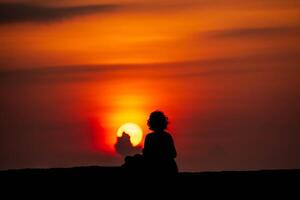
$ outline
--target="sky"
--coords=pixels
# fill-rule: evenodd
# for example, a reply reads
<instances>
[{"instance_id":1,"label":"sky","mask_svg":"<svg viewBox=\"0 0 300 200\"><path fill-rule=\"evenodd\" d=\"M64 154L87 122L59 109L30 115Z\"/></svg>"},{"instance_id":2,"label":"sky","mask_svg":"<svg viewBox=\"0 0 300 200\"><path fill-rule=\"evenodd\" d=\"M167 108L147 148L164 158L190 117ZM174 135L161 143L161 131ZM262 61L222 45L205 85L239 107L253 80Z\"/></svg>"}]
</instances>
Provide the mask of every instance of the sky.
<instances>
[{"instance_id":1,"label":"sky","mask_svg":"<svg viewBox=\"0 0 300 200\"><path fill-rule=\"evenodd\" d=\"M300 18L300 2L296 0L184 0L14 0L8 1L0 0L0 169L65 167L90 165L113 166L123 164L123 155L115 149L118 127L127 122L136 123L143 129L143 139L149 131L146 124L149 114L155 110L162 110L168 116L170 123L168 130L173 136L178 154L176 161L181 171L247 170L268 169L285 169L300 168L300 104ZM143 141L135 149L142 149Z\"/></svg>"}]
</instances>

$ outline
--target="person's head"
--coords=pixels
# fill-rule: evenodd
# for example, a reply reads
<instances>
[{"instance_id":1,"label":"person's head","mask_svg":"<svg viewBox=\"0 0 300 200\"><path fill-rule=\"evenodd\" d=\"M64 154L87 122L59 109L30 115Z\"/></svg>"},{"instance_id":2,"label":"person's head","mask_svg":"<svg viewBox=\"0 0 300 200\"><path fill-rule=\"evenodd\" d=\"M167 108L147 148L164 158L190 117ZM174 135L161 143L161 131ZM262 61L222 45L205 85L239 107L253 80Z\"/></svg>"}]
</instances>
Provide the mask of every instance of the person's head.
<instances>
[{"instance_id":1,"label":"person's head","mask_svg":"<svg viewBox=\"0 0 300 200\"><path fill-rule=\"evenodd\" d=\"M157 131L162 131L166 129L168 125L168 119L163 112L159 111L155 111L150 114L150 115L147 123L149 127L150 130Z\"/></svg>"}]
</instances>

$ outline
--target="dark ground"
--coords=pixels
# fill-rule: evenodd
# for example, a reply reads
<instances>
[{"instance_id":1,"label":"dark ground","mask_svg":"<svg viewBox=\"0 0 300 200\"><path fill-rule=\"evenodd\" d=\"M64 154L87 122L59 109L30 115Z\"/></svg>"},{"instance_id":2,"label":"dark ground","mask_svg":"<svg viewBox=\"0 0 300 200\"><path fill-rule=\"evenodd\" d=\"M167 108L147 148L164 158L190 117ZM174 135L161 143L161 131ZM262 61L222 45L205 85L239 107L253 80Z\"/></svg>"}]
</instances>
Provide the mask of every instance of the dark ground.
<instances>
[{"instance_id":1,"label":"dark ground","mask_svg":"<svg viewBox=\"0 0 300 200\"><path fill-rule=\"evenodd\" d=\"M268 197L275 196L287 199L300 197L300 170L272 170L250 171L235 171L213 172L199 172L193 173L181 172L177 175L172 177L155 174L132 174L126 173L119 167L104 167L92 166L90 167L58 168L48 169L28 169L0 171L0 183L3 191L8 190L20 191L25 189L30 193L35 193L37 190L52 194L58 191L69 192L72 194L79 192L84 192L88 191L88 194L97 194L101 195L105 193L112 194L108 191L114 190L113 195L122 195L129 197L137 192L143 192L144 195L152 195L158 193L176 194L178 192L190 195L196 194L199 198L203 195L215 196L224 195L228 197L228 194L236 196L240 193L244 195L260 198L263 196L256 196L261 193ZM244 199L243 195L238 199Z\"/></svg>"}]
</instances>

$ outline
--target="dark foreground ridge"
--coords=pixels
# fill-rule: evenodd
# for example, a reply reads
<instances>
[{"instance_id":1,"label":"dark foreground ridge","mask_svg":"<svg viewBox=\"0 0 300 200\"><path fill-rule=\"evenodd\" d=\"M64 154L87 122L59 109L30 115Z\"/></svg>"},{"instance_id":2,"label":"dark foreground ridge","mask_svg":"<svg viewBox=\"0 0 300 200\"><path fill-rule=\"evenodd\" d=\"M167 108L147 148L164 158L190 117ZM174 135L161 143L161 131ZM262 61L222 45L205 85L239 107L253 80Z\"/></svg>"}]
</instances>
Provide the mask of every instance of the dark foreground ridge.
<instances>
[{"instance_id":1,"label":"dark foreground ridge","mask_svg":"<svg viewBox=\"0 0 300 200\"><path fill-rule=\"evenodd\" d=\"M245 181L252 179L270 180L272 179L295 178L300 178L300 169L267 170L249 171L239 171L199 172L181 172L174 176L170 177L165 176L162 174L149 174L129 173L125 171L120 167L112 167L90 166L84 167L60 168L38 169L18 169L6 170L0 171L0 179L13 178L24 179L29 178L33 179L35 178L52 179L61 178L59 179L68 178L80 178L103 179L122 179L125 177L133 177L137 176L140 177L168 179L169 178L182 180L191 179L210 182L208 180L228 180L239 179Z\"/></svg>"},{"instance_id":2,"label":"dark foreground ridge","mask_svg":"<svg viewBox=\"0 0 300 200\"><path fill-rule=\"evenodd\" d=\"M298 187L300 179L300 170L271 170L249 171L232 171L210 172L181 172L174 176L167 176L156 174L142 174L128 173L124 171L119 167L108 167L91 166L87 167L62 168L42 169L25 169L0 171L0 184L13 189L24 186L29 187L32 191L38 188L50 189L55 192L58 187L65 191L66 187L71 187L73 192L75 188L80 188L81 191L84 187L96 192L101 191L106 191L106 188L123 188L126 192L133 188L136 190L145 190L153 188L172 188L173 193L179 191L184 191L188 190L190 194L197 192L206 192L210 190L217 191L225 190L229 192L242 191L246 191L251 193L261 191L275 195L278 192L288 191L288 195L298 191Z\"/></svg>"},{"instance_id":3,"label":"dark foreground ridge","mask_svg":"<svg viewBox=\"0 0 300 200\"><path fill-rule=\"evenodd\" d=\"M91 176L95 177L100 176L106 177L109 176L113 177L115 176L126 175L126 172L122 168L117 166L115 167L91 166L85 166L81 167L61 168L33 168L1 170L0 175L1 178L8 177L23 177L30 176L35 177L42 176L47 177L47 176L51 177L58 176L87 176L85 177ZM300 176L300 169L278 169L276 170L268 170L246 171L220 171L198 172L182 172L178 173L177 177L196 177L194 178L217 177L239 176L248 177L275 177L296 176Z\"/></svg>"}]
</instances>

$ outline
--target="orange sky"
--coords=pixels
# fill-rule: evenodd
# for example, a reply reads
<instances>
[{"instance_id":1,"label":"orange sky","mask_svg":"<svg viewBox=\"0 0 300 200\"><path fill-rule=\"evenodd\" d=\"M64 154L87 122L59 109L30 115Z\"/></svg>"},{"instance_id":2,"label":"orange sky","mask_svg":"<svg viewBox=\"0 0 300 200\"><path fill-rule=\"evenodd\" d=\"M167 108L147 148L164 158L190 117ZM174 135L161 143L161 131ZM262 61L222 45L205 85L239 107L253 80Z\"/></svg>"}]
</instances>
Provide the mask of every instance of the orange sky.
<instances>
[{"instance_id":1,"label":"orange sky","mask_svg":"<svg viewBox=\"0 0 300 200\"><path fill-rule=\"evenodd\" d=\"M1 32L1 67L21 67L25 65L37 65L41 66L79 64L128 63L142 63L165 62L221 58L236 55L245 55L263 52L267 47L273 51L297 48L296 35L290 36L290 32L299 32L299 4L288 1L281 6L275 1L264 1L260 4L248 2L243 3L236 1L219 1L218 5L207 1L188 1L184 4L174 1L156 1L147 1L143 2L139 1L84 1L85 4L114 4L119 7L114 10L94 12L83 15L75 15L69 18L37 23L28 21L21 23L3 23L0 28ZM262 34L261 36L253 35L256 42L253 44L253 39L234 34L228 38L213 35L228 31L253 30L267 31L274 28L285 29L277 31L283 31L282 35L271 33L272 40L265 40L269 35ZM47 5L51 2L52 6L65 6L71 3L75 5L74 1L64 1L58 5L52 1L45 1L43 5ZM83 1L75 1L79 3Z\"/></svg>"},{"instance_id":2,"label":"orange sky","mask_svg":"<svg viewBox=\"0 0 300 200\"><path fill-rule=\"evenodd\" d=\"M164 110L171 120L170 130L173 134L179 153L178 162L181 170L216 170L278 168L296 168L300 166L300 160L295 157L299 150L300 139L297 134L300 130L296 117L299 113L299 86L300 4L296 1L263 0L258 2L243 0L188 0L183 2L178 0L77 0L50 1L19 0L11 1L9 6L0 0L0 38L0 86L3 96L0 101L2 111L0 168L73 166L74 165L112 165L122 163L122 159L114 150L117 129L124 123L130 121L138 123L147 134L146 120L150 112L156 109ZM55 158L59 154L62 160Z\"/></svg>"}]
</instances>

